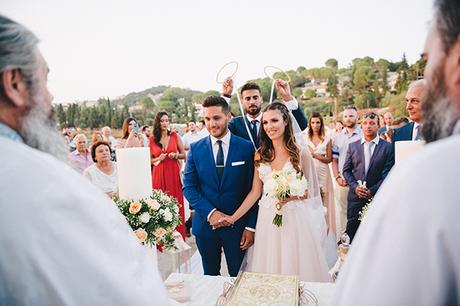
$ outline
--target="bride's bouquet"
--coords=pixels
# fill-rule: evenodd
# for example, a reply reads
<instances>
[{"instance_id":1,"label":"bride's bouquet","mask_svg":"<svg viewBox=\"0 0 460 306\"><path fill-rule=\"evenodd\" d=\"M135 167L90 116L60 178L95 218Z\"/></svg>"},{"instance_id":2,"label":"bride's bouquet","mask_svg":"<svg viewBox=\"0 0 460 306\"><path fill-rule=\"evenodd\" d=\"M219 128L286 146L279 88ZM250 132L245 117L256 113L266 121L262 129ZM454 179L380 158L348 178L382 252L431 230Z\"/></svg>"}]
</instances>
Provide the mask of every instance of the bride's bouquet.
<instances>
[{"instance_id":1,"label":"bride's bouquet","mask_svg":"<svg viewBox=\"0 0 460 306\"><path fill-rule=\"evenodd\" d=\"M175 245L174 230L182 222L179 213L179 205L176 199L159 190L153 190L152 196L137 201L131 200L125 200L115 197L113 200L123 214L139 240L144 244L155 245L153 244L162 245L166 249L174 249Z\"/></svg>"},{"instance_id":2,"label":"bride's bouquet","mask_svg":"<svg viewBox=\"0 0 460 306\"><path fill-rule=\"evenodd\" d=\"M267 192L266 196L271 195L275 197L278 201L276 205L275 204L276 210L275 215L272 223L278 227L282 226L282 209L285 204L293 200L297 200L306 199L308 188L308 182L302 174L301 172L297 172L293 167L289 167L289 168L271 172L273 180L269 180L266 188Z\"/></svg>"}]
</instances>

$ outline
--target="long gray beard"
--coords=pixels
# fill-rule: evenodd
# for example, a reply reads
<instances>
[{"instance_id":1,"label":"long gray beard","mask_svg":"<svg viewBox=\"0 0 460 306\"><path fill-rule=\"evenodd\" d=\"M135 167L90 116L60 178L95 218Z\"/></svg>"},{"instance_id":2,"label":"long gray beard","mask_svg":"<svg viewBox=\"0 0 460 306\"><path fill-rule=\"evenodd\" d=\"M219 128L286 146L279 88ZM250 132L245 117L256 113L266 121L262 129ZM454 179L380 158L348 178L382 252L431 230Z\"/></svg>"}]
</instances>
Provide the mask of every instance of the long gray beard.
<instances>
[{"instance_id":1,"label":"long gray beard","mask_svg":"<svg viewBox=\"0 0 460 306\"><path fill-rule=\"evenodd\" d=\"M427 142L432 142L444 138L449 137L452 133L455 126L460 117L459 111L454 100L448 96L443 76L443 69L444 65L440 65L434 73L432 82L429 83L422 101L423 123L421 132L424 138Z\"/></svg>"},{"instance_id":2,"label":"long gray beard","mask_svg":"<svg viewBox=\"0 0 460 306\"><path fill-rule=\"evenodd\" d=\"M31 147L52 155L58 159L67 163L68 163L68 151L63 138L57 129L56 120L52 111L47 109L42 102L35 99L34 104L25 116L22 123L21 134L23 137L26 144Z\"/></svg>"},{"instance_id":3,"label":"long gray beard","mask_svg":"<svg viewBox=\"0 0 460 306\"><path fill-rule=\"evenodd\" d=\"M422 134L424 138L427 142L431 142L439 140L443 138L449 137L452 133L456 123L460 118L452 100L445 96L446 97L439 98L434 102L430 103L425 107L423 107L424 111L424 122L422 128Z\"/></svg>"}]
</instances>

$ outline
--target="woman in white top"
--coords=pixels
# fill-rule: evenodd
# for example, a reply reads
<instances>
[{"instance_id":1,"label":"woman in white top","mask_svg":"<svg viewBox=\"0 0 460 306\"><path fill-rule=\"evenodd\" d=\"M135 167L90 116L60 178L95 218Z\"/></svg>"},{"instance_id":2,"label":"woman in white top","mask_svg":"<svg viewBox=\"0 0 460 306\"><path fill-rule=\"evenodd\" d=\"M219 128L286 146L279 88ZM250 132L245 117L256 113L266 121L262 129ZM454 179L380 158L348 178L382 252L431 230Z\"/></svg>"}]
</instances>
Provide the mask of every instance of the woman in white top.
<instances>
[{"instance_id":1,"label":"woman in white top","mask_svg":"<svg viewBox=\"0 0 460 306\"><path fill-rule=\"evenodd\" d=\"M84 170L83 175L88 178L91 182L100 188L110 197L112 197L118 193L118 187L117 170L116 163L111 161L111 149L109 143L102 141L94 143L91 149L91 153L93 160L95 163L89 167Z\"/></svg>"},{"instance_id":2,"label":"woman in white top","mask_svg":"<svg viewBox=\"0 0 460 306\"><path fill-rule=\"evenodd\" d=\"M313 112L309 120L308 127L308 145L313 158L321 190L323 204L327 210L326 217L326 221L329 231L333 234L335 239L336 233L335 210L335 206L332 181L329 166L329 164L332 160L332 144L330 134L326 132L323 118L319 113Z\"/></svg>"}]
</instances>

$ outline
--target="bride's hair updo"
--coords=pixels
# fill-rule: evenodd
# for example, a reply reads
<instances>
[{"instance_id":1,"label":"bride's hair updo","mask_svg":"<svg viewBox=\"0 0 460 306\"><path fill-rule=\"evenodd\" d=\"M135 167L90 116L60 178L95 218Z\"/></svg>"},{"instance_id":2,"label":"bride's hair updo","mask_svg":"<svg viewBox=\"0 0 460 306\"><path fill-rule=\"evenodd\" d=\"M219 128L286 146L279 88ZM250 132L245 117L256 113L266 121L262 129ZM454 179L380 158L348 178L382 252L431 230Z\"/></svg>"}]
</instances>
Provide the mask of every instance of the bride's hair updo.
<instances>
[{"instance_id":1,"label":"bride's hair updo","mask_svg":"<svg viewBox=\"0 0 460 306\"><path fill-rule=\"evenodd\" d=\"M286 106L282 103L275 102L275 103L270 104L264 108L263 113L267 111L273 110L277 110L281 113L283 120L288 123L285 128L283 140L284 140L284 145L290 157L290 161L296 171L301 172L300 165L300 152L295 140L292 125L291 118L289 114L289 111ZM255 165L258 167L261 163L268 163L272 162L275 158L275 152L272 141L268 136L264 128L263 123L263 115L262 117L262 122L260 147L256 153Z\"/></svg>"}]
</instances>

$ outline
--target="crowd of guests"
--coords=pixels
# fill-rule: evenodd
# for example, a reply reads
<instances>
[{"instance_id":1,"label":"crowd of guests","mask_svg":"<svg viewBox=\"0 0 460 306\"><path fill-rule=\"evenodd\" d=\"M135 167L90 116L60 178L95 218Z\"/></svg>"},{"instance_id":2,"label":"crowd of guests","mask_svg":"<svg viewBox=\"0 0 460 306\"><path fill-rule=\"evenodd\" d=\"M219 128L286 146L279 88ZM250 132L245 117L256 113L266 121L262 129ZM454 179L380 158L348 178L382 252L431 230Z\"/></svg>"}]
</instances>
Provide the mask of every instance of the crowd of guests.
<instances>
[{"instance_id":1,"label":"crowd of guests","mask_svg":"<svg viewBox=\"0 0 460 306\"><path fill-rule=\"evenodd\" d=\"M407 92L406 100L409 119L403 117L395 119L392 112L387 110L379 115L373 112L361 113L354 107L345 107L340 119L326 124L324 119L319 113L313 112L307 122L299 107L291 106L291 110L297 117L303 131L303 137L314 160L323 202L328 232L338 241L342 234L347 233L352 240L359 225L358 215L362 208L371 200L394 163L394 147L387 144L400 140L418 140L416 133L421 118L419 102L423 91L424 81L420 80L411 84ZM64 129L63 133L71 152L69 156L71 165L111 197L117 194L116 149L136 147L149 147L151 155L152 188L160 189L177 199L180 205L180 214L185 222L177 228L184 238L190 234L191 218L186 223L184 208L187 203L182 193L182 185L183 171L187 153L191 144L209 135L203 121L189 123L183 128L178 125L172 125L166 112L159 111L154 118L152 126L140 126L135 118L129 117L123 121L120 140L114 137L110 127L104 127L100 130L93 131L90 144L84 133L77 129ZM249 100L244 106L253 140L257 143L258 135L261 125L261 108L256 101ZM241 117L234 117L229 126L230 131L250 140ZM257 84L247 83L243 89L246 94L256 96L261 92ZM227 83L221 95L225 98L231 87ZM357 181L361 181L364 185L358 185ZM291 101L284 101L288 106ZM386 150L379 150L384 145Z\"/></svg>"}]
</instances>

